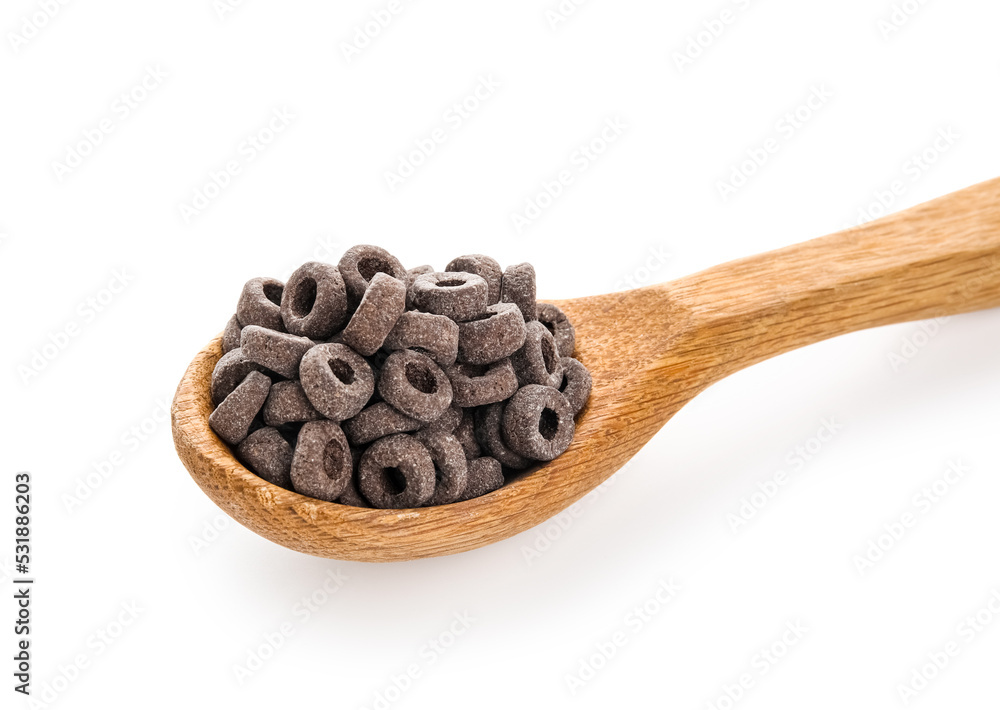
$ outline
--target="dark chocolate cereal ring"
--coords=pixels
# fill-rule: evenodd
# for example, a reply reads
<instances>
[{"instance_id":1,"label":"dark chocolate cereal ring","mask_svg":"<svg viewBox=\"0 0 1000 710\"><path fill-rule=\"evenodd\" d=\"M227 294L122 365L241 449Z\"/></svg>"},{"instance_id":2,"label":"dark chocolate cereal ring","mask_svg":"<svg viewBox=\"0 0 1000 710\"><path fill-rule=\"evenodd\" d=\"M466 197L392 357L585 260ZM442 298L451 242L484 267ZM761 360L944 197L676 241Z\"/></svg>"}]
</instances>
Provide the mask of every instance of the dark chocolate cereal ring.
<instances>
[{"instance_id":1,"label":"dark chocolate cereal ring","mask_svg":"<svg viewBox=\"0 0 1000 710\"><path fill-rule=\"evenodd\" d=\"M285 377L293 379L299 377L299 364L304 354L314 346L314 342L308 338L281 332L257 326L250 325L243 328L241 332L241 350L245 357Z\"/></svg>"},{"instance_id":2,"label":"dark chocolate cereal ring","mask_svg":"<svg viewBox=\"0 0 1000 710\"><path fill-rule=\"evenodd\" d=\"M508 303L497 303L486 308L484 312L477 317L458 324L458 360L474 364L487 364L498 361L511 355L523 346L525 340L526 328L525 320L516 304Z\"/></svg>"},{"instance_id":3,"label":"dark chocolate cereal ring","mask_svg":"<svg viewBox=\"0 0 1000 710\"><path fill-rule=\"evenodd\" d=\"M503 437L502 428L504 408L504 403L500 402L481 407L476 410L476 436L482 448L491 456L499 461L502 465L512 469L524 469L531 465L531 461L519 455L509 448Z\"/></svg>"},{"instance_id":4,"label":"dark chocolate cereal ring","mask_svg":"<svg viewBox=\"0 0 1000 710\"><path fill-rule=\"evenodd\" d=\"M407 289L406 308L408 310L412 309L411 292L412 285L415 279L420 275L427 273L431 273L435 271L434 267L430 265L423 265L411 268L406 271L406 285Z\"/></svg>"},{"instance_id":5,"label":"dark chocolate cereal ring","mask_svg":"<svg viewBox=\"0 0 1000 710\"><path fill-rule=\"evenodd\" d=\"M536 308L537 319L552 332L561 357L569 357L573 355L575 348L575 329L563 311L555 305L546 303L537 303Z\"/></svg>"},{"instance_id":6,"label":"dark chocolate cereal ring","mask_svg":"<svg viewBox=\"0 0 1000 710\"><path fill-rule=\"evenodd\" d=\"M561 360L563 367L563 380L558 390L566 397L574 416L580 412L588 400L592 387L592 377L586 367L576 359L564 356Z\"/></svg>"},{"instance_id":7,"label":"dark chocolate cereal ring","mask_svg":"<svg viewBox=\"0 0 1000 710\"><path fill-rule=\"evenodd\" d=\"M572 441L575 431L573 412L567 399L556 389L540 385L525 385L505 405L502 430L505 440L514 452L526 458L542 461L550 461L564 452Z\"/></svg>"},{"instance_id":8,"label":"dark chocolate cereal ring","mask_svg":"<svg viewBox=\"0 0 1000 710\"><path fill-rule=\"evenodd\" d=\"M435 470L434 463L426 447L413 437L406 434L398 434L380 439L372 444L362 456L358 466L358 487L364 497L376 508L411 508L423 505L434 494L435 480Z\"/></svg>"},{"instance_id":9,"label":"dark chocolate cereal ring","mask_svg":"<svg viewBox=\"0 0 1000 710\"><path fill-rule=\"evenodd\" d=\"M340 421L351 418L360 412L374 392L374 378L371 368L363 358L344 344L324 343L315 346L306 353L300 365L301 384L307 397L316 410L331 420Z\"/></svg>"},{"instance_id":10,"label":"dark chocolate cereal ring","mask_svg":"<svg viewBox=\"0 0 1000 710\"><path fill-rule=\"evenodd\" d=\"M251 470L262 479L285 489L292 490L290 472L293 453L292 447L276 428L268 426L258 429L247 436L237 447L237 457Z\"/></svg>"},{"instance_id":11,"label":"dark chocolate cereal ring","mask_svg":"<svg viewBox=\"0 0 1000 710\"><path fill-rule=\"evenodd\" d=\"M236 316L242 326L255 325L284 332L285 328L280 309L284 286L282 282L272 278L259 277L251 279L245 283L238 301L236 312Z\"/></svg>"},{"instance_id":12,"label":"dark chocolate cereal ring","mask_svg":"<svg viewBox=\"0 0 1000 710\"><path fill-rule=\"evenodd\" d=\"M326 339L343 325L349 311L344 280L336 266L314 261L305 263L293 272L284 288L280 311L285 326L290 333L315 339Z\"/></svg>"},{"instance_id":13,"label":"dark chocolate cereal ring","mask_svg":"<svg viewBox=\"0 0 1000 710\"><path fill-rule=\"evenodd\" d=\"M363 356L371 356L379 349L405 309L406 289L404 282L380 271L373 276L361 301L341 335L343 342Z\"/></svg>"},{"instance_id":14,"label":"dark chocolate cereal ring","mask_svg":"<svg viewBox=\"0 0 1000 710\"><path fill-rule=\"evenodd\" d=\"M418 310L445 316L457 321L469 320L479 315L486 309L488 297L488 284L480 275L463 272L433 272L420 275L415 279L411 288L411 298L413 306Z\"/></svg>"},{"instance_id":15,"label":"dark chocolate cereal ring","mask_svg":"<svg viewBox=\"0 0 1000 710\"><path fill-rule=\"evenodd\" d=\"M503 271L498 262L491 257L479 254L472 254L458 257L452 260L446 267L445 272L463 272L472 273L480 276L488 283L488 292L487 305L491 305L500 301L500 295Z\"/></svg>"},{"instance_id":16,"label":"dark chocolate cereal ring","mask_svg":"<svg viewBox=\"0 0 1000 710\"><path fill-rule=\"evenodd\" d=\"M223 355L217 362L213 370L211 381L211 396L214 404L219 404L242 382L249 372L266 370L262 366L246 357L243 353L242 349L237 347Z\"/></svg>"},{"instance_id":17,"label":"dark chocolate cereal ring","mask_svg":"<svg viewBox=\"0 0 1000 710\"><path fill-rule=\"evenodd\" d=\"M418 432L413 436L427 448L435 467L435 486L433 495L424 505L440 505L456 501L465 489L468 465L463 448L457 439L452 435L443 431L434 431L425 429Z\"/></svg>"},{"instance_id":18,"label":"dark chocolate cereal ring","mask_svg":"<svg viewBox=\"0 0 1000 710\"><path fill-rule=\"evenodd\" d=\"M451 383L453 392L453 404L459 407L475 407L502 401L511 397L518 388L518 380L509 357L488 365L475 365L467 363L458 363L445 369Z\"/></svg>"},{"instance_id":19,"label":"dark chocolate cereal ring","mask_svg":"<svg viewBox=\"0 0 1000 710\"><path fill-rule=\"evenodd\" d=\"M385 273L406 283L406 271L398 259L382 248L370 245L357 245L347 250L342 257L338 266L346 288L349 303L353 306L361 302L369 283L376 273Z\"/></svg>"},{"instance_id":20,"label":"dark chocolate cereal ring","mask_svg":"<svg viewBox=\"0 0 1000 710\"><path fill-rule=\"evenodd\" d=\"M257 371L250 371L243 380L216 408L209 417L209 426L225 441L234 447L247 437L251 424L266 400L271 384L270 378Z\"/></svg>"},{"instance_id":21,"label":"dark chocolate cereal ring","mask_svg":"<svg viewBox=\"0 0 1000 710\"><path fill-rule=\"evenodd\" d=\"M355 416L343 423L343 428L350 442L355 446L367 444L388 435L415 431L425 424L400 412L387 403L383 401L370 404Z\"/></svg>"},{"instance_id":22,"label":"dark chocolate cereal ring","mask_svg":"<svg viewBox=\"0 0 1000 710\"><path fill-rule=\"evenodd\" d=\"M457 359L459 345L459 325L446 316L416 311L409 311L402 314L382 345L386 350L393 351L407 349L415 349L424 352L442 366L452 365Z\"/></svg>"},{"instance_id":23,"label":"dark chocolate cereal ring","mask_svg":"<svg viewBox=\"0 0 1000 710\"><path fill-rule=\"evenodd\" d=\"M264 404L262 412L264 422L270 427L278 427L289 423L310 421L323 418L321 414L314 408L306 396L300 382L291 380L273 383L267 399Z\"/></svg>"},{"instance_id":24,"label":"dark chocolate cereal ring","mask_svg":"<svg viewBox=\"0 0 1000 710\"><path fill-rule=\"evenodd\" d=\"M240 333L242 327L236 315L233 315L227 324L223 333L222 342L222 349L224 354L229 352L240 346Z\"/></svg>"},{"instance_id":25,"label":"dark chocolate cereal ring","mask_svg":"<svg viewBox=\"0 0 1000 710\"><path fill-rule=\"evenodd\" d=\"M456 406L452 403L439 417L434 420L423 425L421 428L430 431L442 431L446 433L452 433L461 421L463 417L464 410Z\"/></svg>"},{"instance_id":26,"label":"dark chocolate cereal ring","mask_svg":"<svg viewBox=\"0 0 1000 710\"><path fill-rule=\"evenodd\" d=\"M467 459L473 459L481 456L481 448L476 438L474 414L472 409L464 409L462 419L452 433L459 442L463 449Z\"/></svg>"},{"instance_id":27,"label":"dark chocolate cereal ring","mask_svg":"<svg viewBox=\"0 0 1000 710\"><path fill-rule=\"evenodd\" d=\"M291 481L295 491L306 496L332 502L341 495L352 475L352 459L350 447L342 430L335 422L324 420L307 422L300 431L295 449L290 472Z\"/></svg>"},{"instance_id":28,"label":"dark chocolate cereal ring","mask_svg":"<svg viewBox=\"0 0 1000 710\"><path fill-rule=\"evenodd\" d=\"M363 497L358 489L355 477L351 475L344 490L339 497L336 502L340 504L345 505L362 508L371 508L369 504Z\"/></svg>"},{"instance_id":29,"label":"dark chocolate cereal ring","mask_svg":"<svg viewBox=\"0 0 1000 710\"><path fill-rule=\"evenodd\" d=\"M380 373L378 384L378 390L383 399L402 413L424 422L430 422L439 417L452 402L452 390L450 381L441 368L429 357L414 350L401 350L393 353L388 357Z\"/></svg>"},{"instance_id":30,"label":"dark chocolate cereal ring","mask_svg":"<svg viewBox=\"0 0 1000 710\"><path fill-rule=\"evenodd\" d=\"M526 336L524 345L510 357L520 385L537 384L557 388L562 383L563 369L554 337L542 323L533 321L526 325Z\"/></svg>"},{"instance_id":31,"label":"dark chocolate cereal ring","mask_svg":"<svg viewBox=\"0 0 1000 710\"><path fill-rule=\"evenodd\" d=\"M535 271L531 263L522 263L508 266L503 275L501 287L501 301L515 303L521 311L525 321L529 322L536 319L536 290Z\"/></svg>"},{"instance_id":32,"label":"dark chocolate cereal ring","mask_svg":"<svg viewBox=\"0 0 1000 710\"><path fill-rule=\"evenodd\" d=\"M504 482L501 465L497 459L490 457L480 457L469 461L468 466L466 487L458 501L469 500L484 495L501 487Z\"/></svg>"}]
</instances>

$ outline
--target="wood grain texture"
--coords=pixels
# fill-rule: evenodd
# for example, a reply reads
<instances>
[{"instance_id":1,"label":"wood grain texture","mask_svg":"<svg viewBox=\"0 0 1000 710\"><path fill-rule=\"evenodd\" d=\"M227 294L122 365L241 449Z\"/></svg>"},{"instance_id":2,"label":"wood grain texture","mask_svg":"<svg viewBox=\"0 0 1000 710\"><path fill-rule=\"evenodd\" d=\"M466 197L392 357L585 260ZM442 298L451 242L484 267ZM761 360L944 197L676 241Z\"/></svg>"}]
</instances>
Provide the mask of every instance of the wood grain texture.
<instances>
[{"instance_id":1,"label":"wood grain texture","mask_svg":"<svg viewBox=\"0 0 1000 710\"><path fill-rule=\"evenodd\" d=\"M840 334L881 325L1000 306L1000 179L995 179L848 231L722 265L676 281L629 291L557 302L577 327L578 357L591 371L595 382L591 400L579 419L575 441L562 456L523 475L491 494L461 503L410 510L365 510L316 500L270 485L243 467L209 428L211 372L222 351L218 337L196 356L179 384L172 407L173 434L178 454L196 482L221 508L244 526L288 548L318 556L360 561L395 561L458 553L507 538L541 523L582 497L625 464L684 404L713 382L766 358Z\"/></svg>"}]
</instances>

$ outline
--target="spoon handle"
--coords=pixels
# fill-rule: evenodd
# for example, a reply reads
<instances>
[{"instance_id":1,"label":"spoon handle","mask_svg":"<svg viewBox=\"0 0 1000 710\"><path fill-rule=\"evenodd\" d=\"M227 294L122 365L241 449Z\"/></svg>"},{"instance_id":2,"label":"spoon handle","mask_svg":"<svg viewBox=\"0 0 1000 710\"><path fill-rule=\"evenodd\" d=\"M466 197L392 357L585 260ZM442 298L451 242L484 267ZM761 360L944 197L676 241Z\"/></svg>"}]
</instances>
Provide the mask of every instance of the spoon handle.
<instances>
[{"instance_id":1,"label":"spoon handle","mask_svg":"<svg viewBox=\"0 0 1000 710\"><path fill-rule=\"evenodd\" d=\"M669 300L685 318L687 335L679 346L699 359L719 377L778 354L834 336L867 328L1000 306L1000 177L953 193L890 216L839 233L715 267L654 289L667 288Z\"/></svg>"}]
</instances>

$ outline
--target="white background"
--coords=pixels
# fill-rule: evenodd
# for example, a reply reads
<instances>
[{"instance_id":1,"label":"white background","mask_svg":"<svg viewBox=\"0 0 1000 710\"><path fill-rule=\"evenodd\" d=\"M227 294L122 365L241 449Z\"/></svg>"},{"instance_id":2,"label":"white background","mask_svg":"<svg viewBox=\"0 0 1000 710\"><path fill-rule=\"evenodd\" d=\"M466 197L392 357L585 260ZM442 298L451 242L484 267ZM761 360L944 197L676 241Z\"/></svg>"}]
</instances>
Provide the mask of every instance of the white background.
<instances>
[{"instance_id":1,"label":"white background","mask_svg":"<svg viewBox=\"0 0 1000 710\"><path fill-rule=\"evenodd\" d=\"M753 681L735 707L904 707L898 687L951 641L958 651L909 707L997 707L1000 618L986 606L999 587L1000 311L969 314L924 330L912 323L842 337L763 363L714 386L677 415L608 487L584 500L581 515L461 556L379 566L317 559L285 550L226 520L180 466L162 412L188 362L231 316L242 282L256 275L286 276L297 263L361 242L382 244L411 266L476 251L536 265L542 297L572 297L674 278L731 259L812 238L854 223L880 192L893 211L999 175L1000 6L988 1L904 2L912 14L888 31L892 2L587 2L553 27L549 2L404 1L390 23L348 62L342 47L388 2L244 2L222 16L211 0L168 3L70 2L45 19L41 2L10 0L0 14L0 198L4 470L3 707L27 705L11 690L13 473L33 472L33 690L62 707L370 707L414 663L420 676L390 695L393 708L492 707L732 707L718 698L744 673ZM520 234L510 219L562 169L577 170L573 182ZM773 136L781 147L726 201L717 187L751 151ZM917 522L869 569L858 571L855 558L908 510ZM447 139L394 191L384 176L437 128ZM201 213L186 221L179 211L232 159L241 170ZM781 469L789 479L748 523L733 530L728 517ZM583 173L573 152L598 136L606 119L620 119L627 128ZM681 71L675 56L725 8L731 22ZM283 108L295 116L252 160L240 145ZM833 95L791 134L778 125L815 87ZM482 76L500 84L458 127L445 113L472 93ZM969 471L925 510L913 498L944 475L951 460ZM759 651L780 640L790 621L808 629L765 674ZM102 121L112 128L69 173L58 167ZM118 97L139 87L148 67L166 74L126 116ZM38 351L75 324L78 333L34 374L24 375ZM88 310L118 269L128 284L95 314ZM236 677L251 651L269 658L248 677ZM985 622L971 640L959 625L983 608ZM662 579L680 588L665 606L652 601ZM625 642L606 663L596 654L617 632ZM475 619L460 636L447 637L455 613ZM568 680L592 661L602 667L580 687ZM320 590L330 571L347 579L331 597ZM813 437L832 418L841 429L821 446ZM628 614L645 603L657 611L641 624ZM429 639L455 641L441 656L426 649ZM284 626L292 632L272 654L267 645ZM314 594L324 602L306 614L300 600ZM912 159L926 150L933 163L919 169Z\"/></svg>"}]
</instances>

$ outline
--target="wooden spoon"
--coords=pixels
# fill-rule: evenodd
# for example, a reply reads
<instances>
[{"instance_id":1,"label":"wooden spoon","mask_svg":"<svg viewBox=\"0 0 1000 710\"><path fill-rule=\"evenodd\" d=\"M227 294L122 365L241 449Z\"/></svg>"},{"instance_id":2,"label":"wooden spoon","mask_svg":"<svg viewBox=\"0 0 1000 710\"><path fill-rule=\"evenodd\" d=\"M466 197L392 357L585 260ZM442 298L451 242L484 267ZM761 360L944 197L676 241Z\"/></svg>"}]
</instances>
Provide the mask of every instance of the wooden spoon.
<instances>
[{"instance_id":1,"label":"wooden spoon","mask_svg":"<svg viewBox=\"0 0 1000 710\"><path fill-rule=\"evenodd\" d=\"M1000 177L857 228L726 264L671 282L629 291L557 302L577 327L577 357L589 368L595 381L590 402L578 420L575 441L563 455L522 475L486 496L451 505L403 510L363 509L315 500L269 484L243 467L209 427L211 373L222 352L219 336L194 358L178 387L172 407L173 436L178 454L196 482L220 507L244 526L286 547L317 556L359 561L396 561L450 554L470 550L523 532L563 510L616 472L686 403L712 383L747 366L804 345L860 329L1000 306Z\"/></svg>"}]
</instances>

